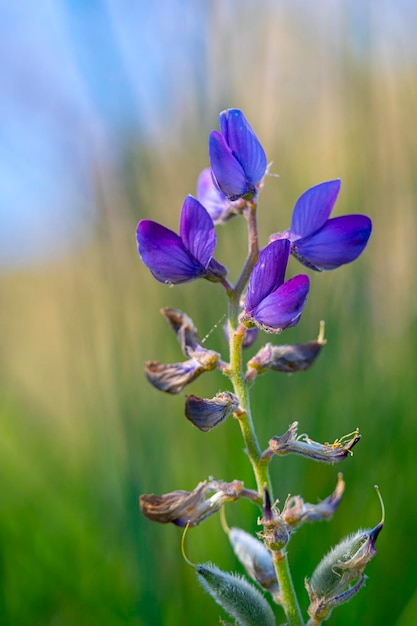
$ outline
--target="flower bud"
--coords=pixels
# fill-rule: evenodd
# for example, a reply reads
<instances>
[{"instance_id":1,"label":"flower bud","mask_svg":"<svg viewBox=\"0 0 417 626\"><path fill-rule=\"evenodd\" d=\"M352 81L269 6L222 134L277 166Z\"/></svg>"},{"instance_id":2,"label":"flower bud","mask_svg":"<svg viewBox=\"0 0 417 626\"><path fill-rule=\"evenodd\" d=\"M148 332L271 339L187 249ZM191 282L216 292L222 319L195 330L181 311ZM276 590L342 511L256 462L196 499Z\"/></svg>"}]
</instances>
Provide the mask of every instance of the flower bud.
<instances>
[{"instance_id":1,"label":"flower bud","mask_svg":"<svg viewBox=\"0 0 417 626\"><path fill-rule=\"evenodd\" d=\"M238 408L239 404L238 398L233 394L229 392L221 392L211 399L205 399L192 395L186 396L185 415L196 427L205 432L209 431L223 421L227 416Z\"/></svg>"},{"instance_id":2,"label":"flower bud","mask_svg":"<svg viewBox=\"0 0 417 626\"><path fill-rule=\"evenodd\" d=\"M376 554L375 542L384 525L384 513L381 521L374 529L360 530L344 539L338 544L324 557L315 570L310 580L305 582L310 598L309 615L315 619L325 620L335 606L348 601L356 594L365 582L364 568Z\"/></svg>"},{"instance_id":3,"label":"flower bud","mask_svg":"<svg viewBox=\"0 0 417 626\"><path fill-rule=\"evenodd\" d=\"M271 553L262 542L243 530L238 528L230 528L229 539L237 557L253 580L254 580L264 589L270 591L276 598L279 593L279 587L275 569Z\"/></svg>"},{"instance_id":4,"label":"flower bud","mask_svg":"<svg viewBox=\"0 0 417 626\"><path fill-rule=\"evenodd\" d=\"M360 530L344 539L331 550L321 561L314 572L310 581L310 586L314 594L319 597L326 600L342 593L350 583L359 578L366 566L376 553L375 544L376 539L382 528L382 524L378 524L373 530Z\"/></svg>"},{"instance_id":5,"label":"flower bud","mask_svg":"<svg viewBox=\"0 0 417 626\"><path fill-rule=\"evenodd\" d=\"M196 565L198 580L202 586L239 626L252 626L256 625L269 626L275 626L276 622L271 607L259 591L240 576L223 571L211 563Z\"/></svg>"}]
</instances>

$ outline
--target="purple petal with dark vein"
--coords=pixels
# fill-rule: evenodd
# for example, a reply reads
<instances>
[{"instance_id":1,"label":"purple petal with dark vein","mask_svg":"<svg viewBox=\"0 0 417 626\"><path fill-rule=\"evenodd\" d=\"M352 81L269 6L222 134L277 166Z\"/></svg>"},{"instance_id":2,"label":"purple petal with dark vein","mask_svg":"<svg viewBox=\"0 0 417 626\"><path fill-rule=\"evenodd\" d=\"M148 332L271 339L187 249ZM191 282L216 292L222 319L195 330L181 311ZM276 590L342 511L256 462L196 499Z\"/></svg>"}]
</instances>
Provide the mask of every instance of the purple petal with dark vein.
<instances>
[{"instance_id":1,"label":"purple petal with dark vein","mask_svg":"<svg viewBox=\"0 0 417 626\"><path fill-rule=\"evenodd\" d=\"M277 289L284 281L286 268L290 252L290 242L286 239L274 241L260 251L258 261L255 265L250 278L249 284L244 307L246 312L250 314L255 307L266 297Z\"/></svg>"},{"instance_id":2,"label":"purple petal with dark vein","mask_svg":"<svg viewBox=\"0 0 417 626\"><path fill-rule=\"evenodd\" d=\"M264 177L267 167L267 159L262 146L242 112L237 109L230 109L220 113L220 129L227 143L233 154L243 167L247 181L253 185L257 185Z\"/></svg>"},{"instance_id":3,"label":"purple petal with dark vein","mask_svg":"<svg viewBox=\"0 0 417 626\"><path fill-rule=\"evenodd\" d=\"M206 168L200 173L197 184L197 198L202 205L206 208L214 223L218 221L229 206L229 202L225 194L218 189L214 183L211 168Z\"/></svg>"},{"instance_id":4,"label":"purple petal with dark vein","mask_svg":"<svg viewBox=\"0 0 417 626\"><path fill-rule=\"evenodd\" d=\"M230 200L234 200L246 194L249 190L244 170L238 161L233 155L224 138L218 131L211 131L209 139L209 154L211 167L216 181L221 190Z\"/></svg>"},{"instance_id":5,"label":"purple petal with dark vein","mask_svg":"<svg viewBox=\"0 0 417 626\"><path fill-rule=\"evenodd\" d=\"M325 182L308 189L298 200L294 209L292 218L291 229L292 239L306 237L313 234L323 226L330 215L340 190L341 181L338 179Z\"/></svg>"},{"instance_id":6,"label":"purple petal with dark vein","mask_svg":"<svg viewBox=\"0 0 417 626\"><path fill-rule=\"evenodd\" d=\"M250 313L254 321L262 326L266 330L273 332L278 332L296 324L299 319L306 301L309 290L309 278L305 275L297 275L289 280L268 296Z\"/></svg>"},{"instance_id":7,"label":"purple petal with dark vein","mask_svg":"<svg viewBox=\"0 0 417 626\"><path fill-rule=\"evenodd\" d=\"M351 262L359 256L367 245L372 229L372 221L365 215L347 215L328 220L321 230L311 236L298 240L293 244L294 254L303 264L318 270L330 270Z\"/></svg>"},{"instance_id":8,"label":"purple petal with dark vein","mask_svg":"<svg viewBox=\"0 0 417 626\"><path fill-rule=\"evenodd\" d=\"M196 199L189 195L185 200L183 206L180 221L180 235L186 249L205 267L207 267L213 255L216 244L216 235L213 222L207 211Z\"/></svg>"},{"instance_id":9,"label":"purple petal with dark vein","mask_svg":"<svg viewBox=\"0 0 417 626\"><path fill-rule=\"evenodd\" d=\"M177 234L161 225L150 220L143 220L138 224L137 233L138 250L144 264L148 267L155 278L161 282L175 284L188 281L206 274L205 268L195 259L191 256L185 248L181 239Z\"/></svg>"}]
</instances>

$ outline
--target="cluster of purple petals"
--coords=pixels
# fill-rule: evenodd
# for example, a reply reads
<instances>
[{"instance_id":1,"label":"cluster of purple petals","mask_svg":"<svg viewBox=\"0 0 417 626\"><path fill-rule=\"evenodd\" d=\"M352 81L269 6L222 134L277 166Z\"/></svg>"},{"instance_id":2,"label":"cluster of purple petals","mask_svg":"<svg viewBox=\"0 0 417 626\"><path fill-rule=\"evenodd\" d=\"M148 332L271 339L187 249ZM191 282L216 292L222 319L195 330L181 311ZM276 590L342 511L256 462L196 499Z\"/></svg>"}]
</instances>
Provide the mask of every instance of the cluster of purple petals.
<instances>
[{"instance_id":1,"label":"cluster of purple petals","mask_svg":"<svg viewBox=\"0 0 417 626\"><path fill-rule=\"evenodd\" d=\"M178 284L198 278L206 278L210 280L218 280L226 275L227 270L213 259L216 242L216 235L213 221L204 207L193 196L188 196L184 202L181 213L179 235L152 220L142 220L137 226L137 241L140 256L155 278L161 282L172 284Z\"/></svg>"},{"instance_id":2,"label":"cluster of purple petals","mask_svg":"<svg viewBox=\"0 0 417 626\"><path fill-rule=\"evenodd\" d=\"M181 213L179 234L151 220L142 220L137 226L137 240L140 256L155 278L163 283L178 284L200 278L216 281L222 280L228 271L213 258L216 245L215 224L223 223L233 215L243 211L247 200L253 199L258 192L267 169L267 159L261 144L241 111L237 109L229 109L219 114L220 131L213 130L210 134L209 143L210 169L203 170L198 180L197 191L198 200L190 195L185 199ZM366 215L349 215L329 218L340 191L340 180L331 180L308 189L295 204L290 229L271 235L268 246L262 250L251 275L241 320L249 329L257 326L269 332L277 332L294 325L298 322L309 291L309 279L304 273L285 281L285 275L289 254L293 254L306 267L318 271L334 269L356 259L366 247L372 228L371 220Z\"/></svg>"},{"instance_id":3,"label":"cluster of purple petals","mask_svg":"<svg viewBox=\"0 0 417 626\"><path fill-rule=\"evenodd\" d=\"M282 239L288 239L291 244L291 253L303 264L311 269L318 271L335 269L356 259L362 252L366 246L372 230L372 223L369 217L362 215L347 215L329 219L331 213L340 191L341 181L338 179L325 182L308 189L298 200L294 209L290 229L286 231L272 235L270 241Z\"/></svg>"},{"instance_id":4,"label":"cluster of purple petals","mask_svg":"<svg viewBox=\"0 0 417 626\"><path fill-rule=\"evenodd\" d=\"M277 333L296 324L300 317L309 292L309 277L301 273L285 282L285 274L290 252L290 242L285 238L271 243L259 253L259 258L253 269L250 279L241 320L244 323L251 323L269 332Z\"/></svg>"}]
</instances>

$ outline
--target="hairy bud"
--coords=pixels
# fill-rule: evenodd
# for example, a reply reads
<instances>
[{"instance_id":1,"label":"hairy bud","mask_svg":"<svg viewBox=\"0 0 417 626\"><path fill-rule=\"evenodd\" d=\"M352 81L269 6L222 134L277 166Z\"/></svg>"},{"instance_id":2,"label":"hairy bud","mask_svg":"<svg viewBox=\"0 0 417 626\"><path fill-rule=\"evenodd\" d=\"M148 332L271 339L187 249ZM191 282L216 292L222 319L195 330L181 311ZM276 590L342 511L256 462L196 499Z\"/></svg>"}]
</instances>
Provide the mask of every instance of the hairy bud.
<instances>
[{"instance_id":1,"label":"hairy bud","mask_svg":"<svg viewBox=\"0 0 417 626\"><path fill-rule=\"evenodd\" d=\"M254 580L264 589L270 592L276 600L279 594L279 587L275 569L271 553L262 542L243 530L238 528L230 528L229 539L237 557L253 580Z\"/></svg>"},{"instance_id":2,"label":"hairy bud","mask_svg":"<svg viewBox=\"0 0 417 626\"><path fill-rule=\"evenodd\" d=\"M196 566L198 580L202 586L213 598L236 622L240 626L252 626L256 625L269 626L275 626L276 622L271 608L261 593L243 578L237 575L225 572L214 565L210 563L202 564Z\"/></svg>"},{"instance_id":3,"label":"hairy bud","mask_svg":"<svg viewBox=\"0 0 417 626\"><path fill-rule=\"evenodd\" d=\"M310 580L306 580L306 585L310 598L309 615L316 620L322 621L328 617L334 607L351 599L363 585L366 578L363 572L366 566L376 554L375 542L384 524L384 514L380 523L374 529L360 530L344 539L338 544L324 557L315 570Z\"/></svg>"}]
</instances>

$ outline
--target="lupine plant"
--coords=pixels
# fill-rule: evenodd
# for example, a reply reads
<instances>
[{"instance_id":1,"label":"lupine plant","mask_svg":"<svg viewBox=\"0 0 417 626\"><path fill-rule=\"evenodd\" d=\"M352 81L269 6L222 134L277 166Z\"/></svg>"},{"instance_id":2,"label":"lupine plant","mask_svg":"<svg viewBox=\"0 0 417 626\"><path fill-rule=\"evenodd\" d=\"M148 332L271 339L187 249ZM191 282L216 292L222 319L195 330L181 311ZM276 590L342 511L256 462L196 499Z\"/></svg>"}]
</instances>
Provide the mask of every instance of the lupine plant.
<instances>
[{"instance_id":1,"label":"lupine plant","mask_svg":"<svg viewBox=\"0 0 417 626\"><path fill-rule=\"evenodd\" d=\"M199 482L193 491L178 490L163 495L145 494L140 497L141 512L151 520L163 523L171 522L182 528L196 526L231 502L245 497L259 509L259 531L256 537L239 528L225 528L232 548L247 574L257 585L236 574L225 572L212 563L195 565L196 575L202 586L237 624L244 626L271 626L277 622L271 605L281 605L289 626L317 625L328 619L333 609L353 597L365 583L364 569L375 553L375 542L383 524L382 520L374 529L360 530L345 538L326 555L304 583L310 599L307 622L302 614L292 581L287 555L290 538L303 524L331 518L339 505L344 491L344 481L340 473L334 492L317 504L308 503L299 495L288 497L281 508L275 500L268 467L274 457L295 454L323 463L334 464L346 459L360 439L358 430L331 443L321 444L297 432L298 425L295 421L284 434L272 436L266 447L261 446L255 430L255 422L250 403L250 391L259 376L269 371L291 373L304 371L313 364L325 344L323 324L317 339L296 345L266 343L246 364L242 352L264 333L277 335L299 323L309 292L311 279L304 273L285 278L290 253L303 265L313 271L333 270L356 259L366 247L372 228L371 220L365 215L330 216L340 190L340 179L323 182L307 190L296 202L289 229L272 234L267 245L260 247L257 225L258 198L268 171L268 163L264 149L242 112L235 108L220 113L220 131L212 130L209 139L210 167L201 172L197 185L197 198L187 195L182 208L178 234L151 220L142 220L137 226L137 240L140 257L156 279L169 285L205 278L226 293L228 303L227 322L224 329L228 347L227 358L203 345L192 319L184 312L167 307L161 311L176 334L185 359L179 363L167 364L151 361L145 364L146 377L155 388L171 394L179 394L202 373L219 369L230 387L210 398L185 395L185 417L204 433L218 426L230 415L237 421L244 441L245 451L253 469L254 485L248 486L238 479L228 482L212 478ZM216 226L226 224L237 215L246 220L248 231L248 250L246 259L235 285L229 281L227 269L214 258L216 243Z\"/></svg>"}]
</instances>

